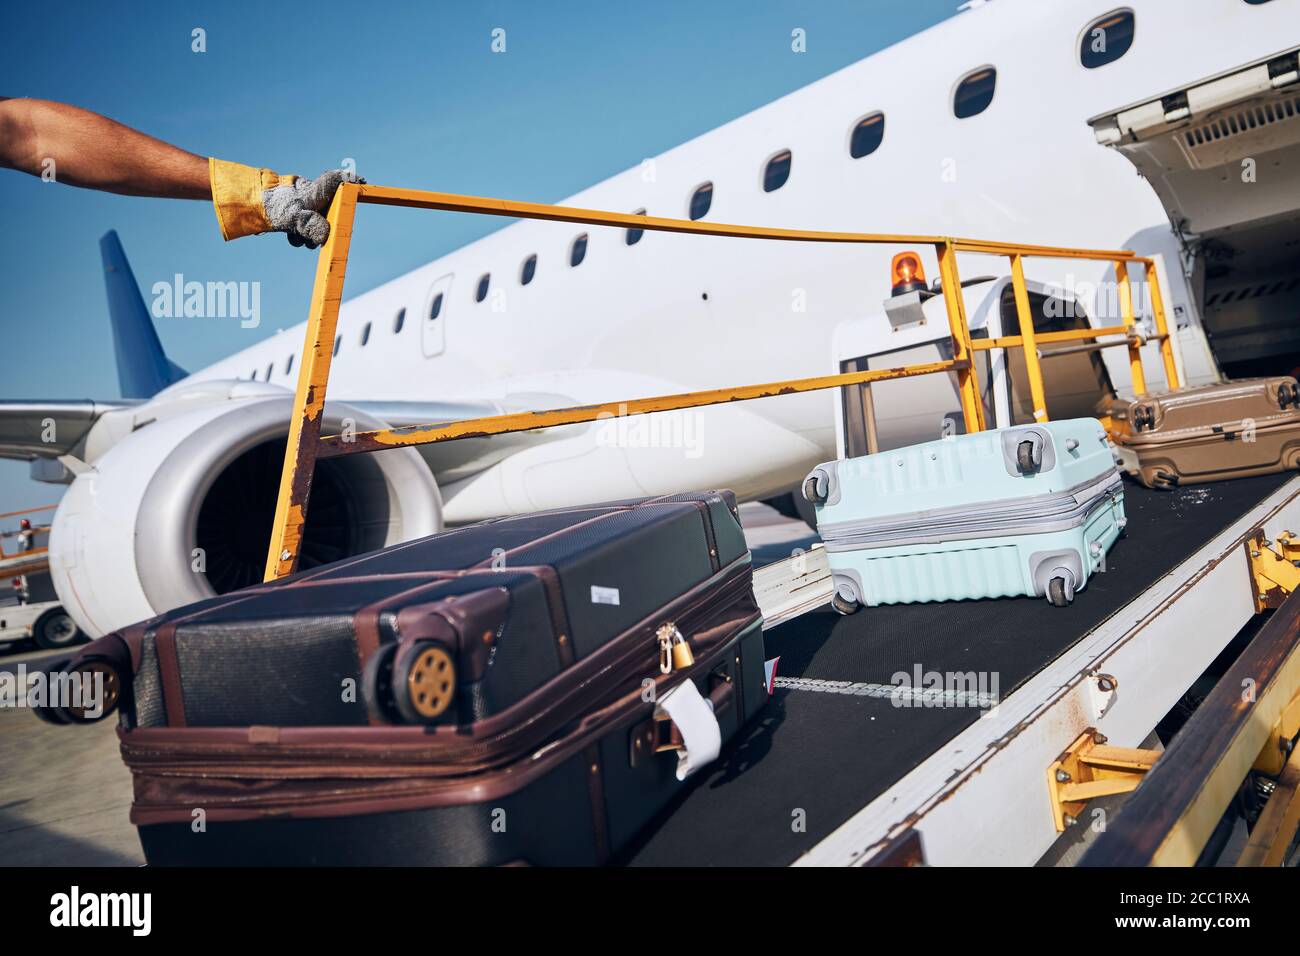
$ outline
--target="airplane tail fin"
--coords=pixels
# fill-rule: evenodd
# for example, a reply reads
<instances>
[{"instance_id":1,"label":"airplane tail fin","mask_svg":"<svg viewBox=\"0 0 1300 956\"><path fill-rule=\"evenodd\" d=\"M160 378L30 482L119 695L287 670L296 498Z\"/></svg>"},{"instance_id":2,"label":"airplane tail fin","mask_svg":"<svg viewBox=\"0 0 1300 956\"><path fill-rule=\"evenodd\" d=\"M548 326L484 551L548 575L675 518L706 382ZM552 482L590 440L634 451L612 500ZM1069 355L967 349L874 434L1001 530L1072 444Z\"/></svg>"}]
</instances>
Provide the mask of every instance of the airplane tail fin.
<instances>
[{"instance_id":1,"label":"airplane tail fin","mask_svg":"<svg viewBox=\"0 0 1300 956\"><path fill-rule=\"evenodd\" d=\"M117 234L111 229L100 240L110 318L121 393L124 398L149 398L165 387L185 377L188 373L170 361L166 356Z\"/></svg>"}]
</instances>

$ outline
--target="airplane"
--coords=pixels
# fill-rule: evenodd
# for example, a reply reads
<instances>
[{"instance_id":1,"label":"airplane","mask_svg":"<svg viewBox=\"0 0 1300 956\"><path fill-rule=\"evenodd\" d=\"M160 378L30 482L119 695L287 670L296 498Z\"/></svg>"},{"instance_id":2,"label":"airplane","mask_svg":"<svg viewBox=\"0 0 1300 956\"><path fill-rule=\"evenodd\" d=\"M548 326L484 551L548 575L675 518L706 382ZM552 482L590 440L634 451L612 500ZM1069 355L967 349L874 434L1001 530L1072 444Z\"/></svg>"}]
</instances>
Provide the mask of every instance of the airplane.
<instances>
[{"instance_id":1,"label":"airplane","mask_svg":"<svg viewBox=\"0 0 1300 956\"><path fill-rule=\"evenodd\" d=\"M950 235L1085 248L1127 248L1167 263L1166 305L1189 383L1293 368L1300 360L1298 236L1300 116L1299 27L1293 0L1215 0L1191 6L1179 0L975 0L958 15L564 200L566 205L709 221L872 232ZM757 241L520 221L343 303L323 433L603 402L827 373L836 327L850 319L874 328L875 352L889 349L893 330L880 308L890 297L893 247ZM188 374L168 360L115 233L102 241L122 400L6 403L0 409L0 456L32 461L33 476L68 485L53 522L49 552L58 594L81 628L92 636L261 579L304 325ZM726 486L746 500L777 499L836 451L836 394L825 391L328 460L318 465L301 565L307 567L468 522L566 505ZM879 400L874 411L896 442L924 440L956 400L943 383L921 400ZM1106 263L1033 259L1025 269L1035 288L1102 289L1114 277ZM1113 350L1101 359L1115 390L1130 388L1128 363ZM963 277L1004 268L1003 261L962 255ZM929 275L938 275L932 248L916 250ZM1088 313L1092 324L1113 324L1115 316ZM1162 385L1157 362L1148 385Z\"/></svg>"}]
</instances>

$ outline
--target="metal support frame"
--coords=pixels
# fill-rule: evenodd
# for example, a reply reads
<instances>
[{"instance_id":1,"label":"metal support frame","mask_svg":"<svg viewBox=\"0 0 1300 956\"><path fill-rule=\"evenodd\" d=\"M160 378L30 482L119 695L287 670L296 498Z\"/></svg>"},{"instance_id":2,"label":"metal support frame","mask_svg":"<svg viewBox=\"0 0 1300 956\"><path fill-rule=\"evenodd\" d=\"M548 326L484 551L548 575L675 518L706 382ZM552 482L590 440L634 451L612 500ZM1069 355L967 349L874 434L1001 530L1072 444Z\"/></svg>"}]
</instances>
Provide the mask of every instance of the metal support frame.
<instances>
[{"instance_id":1,"label":"metal support frame","mask_svg":"<svg viewBox=\"0 0 1300 956\"><path fill-rule=\"evenodd\" d=\"M1008 252L1020 334L973 341L973 350L984 351L1017 347L1023 348L1035 422L1049 421L1041 362L1051 356L1096 351L1117 346L1127 346L1134 393L1140 397L1148 392L1141 349L1149 342L1159 341L1168 387L1179 388L1180 381L1166 324L1156 265L1153 259L1122 254L1111 259L1116 273L1121 316L1121 325L1046 333L1035 333L1023 268L1024 252ZM1137 326L1129 267L1132 263L1141 264L1149 287L1156 330L1156 335L1143 337ZM1085 343L1043 354L1040 345L1074 341Z\"/></svg>"},{"instance_id":2,"label":"metal support frame","mask_svg":"<svg viewBox=\"0 0 1300 956\"><path fill-rule=\"evenodd\" d=\"M1246 846L1236 862L1237 867L1264 866L1274 867L1285 865L1286 852L1300 826L1300 751L1293 751L1279 775L1275 786L1252 830Z\"/></svg>"},{"instance_id":3,"label":"metal support frame","mask_svg":"<svg viewBox=\"0 0 1300 956\"><path fill-rule=\"evenodd\" d=\"M1300 695L1297 695L1283 711L1271 730L1268 741L1256 759L1252 769L1270 776L1276 777L1283 772L1288 756L1293 754L1294 749L1293 745L1300 732Z\"/></svg>"},{"instance_id":4,"label":"metal support frame","mask_svg":"<svg viewBox=\"0 0 1300 956\"><path fill-rule=\"evenodd\" d=\"M16 529L0 532L0 561L17 557L30 556L47 552L47 546L35 546L25 551L16 549L11 551L6 550L4 545L5 539L16 538L21 532ZM4 513L0 513L0 519L15 518L21 518L56 509L58 505L50 505L18 510ZM49 534L50 524L41 525L33 525L32 529L33 533Z\"/></svg>"},{"instance_id":5,"label":"metal support frame","mask_svg":"<svg viewBox=\"0 0 1300 956\"><path fill-rule=\"evenodd\" d=\"M26 550L7 550L5 546L6 539L17 538L21 533L19 529L15 528L0 532L0 574L15 576L38 573L48 569L48 544L36 544L33 539L33 546ZM0 519L21 518L55 510L56 504L0 513ZM48 537L51 528L48 523L32 525L32 533Z\"/></svg>"},{"instance_id":6,"label":"metal support frame","mask_svg":"<svg viewBox=\"0 0 1300 956\"><path fill-rule=\"evenodd\" d=\"M935 236L784 229L672 219L345 182L338 188L329 211L330 237L320 251L265 574L268 581L294 573L305 526L313 471L317 459L593 421L609 414L641 414L705 406L928 374L955 373L966 430L973 433L986 427L974 352L987 347L1025 347L1038 420L1047 420L1041 375L1034 343L1078 338L1093 341L1127 328L1092 329L1034 336L1020 262L1025 256L1144 263L1149 282L1156 283L1154 262L1126 250L1086 250ZM356 205L363 202L376 204L689 234L782 241L933 246L937 252L951 338L952 357L949 361L726 388L618 402L503 415L463 421L322 437L320 431ZM1017 302L1021 317L1021 336L972 342L962 295L957 253L1010 255L1014 274L1019 276ZM1163 312L1157 308L1157 327L1163 324ZM1153 287L1153 303L1160 300Z\"/></svg>"},{"instance_id":7,"label":"metal support frame","mask_svg":"<svg viewBox=\"0 0 1300 956\"><path fill-rule=\"evenodd\" d=\"M1038 350L1023 269L1023 261L1021 255L1012 255L1010 259L1014 294L1021 340L1030 387L1034 420L1038 422L1047 422L1046 400Z\"/></svg>"},{"instance_id":8,"label":"metal support frame","mask_svg":"<svg viewBox=\"0 0 1300 956\"><path fill-rule=\"evenodd\" d=\"M1142 342L1136 331L1132 290L1127 263L1116 261L1115 266L1122 322L1126 331L1132 384L1135 394L1139 396L1145 395L1147 390L1141 352Z\"/></svg>"},{"instance_id":9,"label":"metal support frame","mask_svg":"<svg viewBox=\"0 0 1300 956\"><path fill-rule=\"evenodd\" d=\"M1156 335L1153 337L1160 342L1160 352L1168 386L1171 389L1178 387L1180 377L1178 372L1173 343L1168 329L1162 294L1158 277L1157 262L1151 258L1142 259L1150 295Z\"/></svg>"},{"instance_id":10,"label":"metal support frame","mask_svg":"<svg viewBox=\"0 0 1300 956\"><path fill-rule=\"evenodd\" d=\"M1300 691L1300 597L1290 596L1269 618L1173 740L1150 774L1150 783L1138 789L1114 822L1085 855L1080 864L1105 866L1190 865L1196 862L1217 824L1257 761L1268 751ZM1281 824L1296 817L1294 790L1298 775L1284 773L1278 805L1265 823L1275 831L1269 840L1262 832L1250 857L1259 861L1285 851L1295 831L1281 832ZM1256 531L1245 541L1250 552L1257 543L1262 558L1267 550Z\"/></svg>"},{"instance_id":11,"label":"metal support frame","mask_svg":"<svg viewBox=\"0 0 1300 956\"><path fill-rule=\"evenodd\" d=\"M1093 728L1088 728L1048 768L1047 779L1054 822L1059 833L1075 823L1089 799L1130 792L1135 789L1160 756L1162 751L1108 746L1107 737Z\"/></svg>"},{"instance_id":12,"label":"metal support frame","mask_svg":"<svg viewBox=\"0 0 1300 956\"><path fill-rule=\"evenodd\" d=\"M1287 597L1300 586L1300 541L1295 540L1291 532L1287 531L1276 538L1277 549L1272 546L1261 528L1252 540L1247 542L1248 562L1254 584L1253 590L1256 612L1278 608Z\"/></svg>"},{"instance_id":13,"label":"metal support frame","mask_svg":"<svg viewBox=\"0 0 1300 956\"><path fill-rule=\"evenodd\" d=\"M330 233L319 254L303 351L290 421L287 446L264 578L268 581L291 574L296 568L305 525L326 394L336 326L342 295L358 192L357 185L344 184L336 191L329 212Z\"/></svg>"}]
</instances>

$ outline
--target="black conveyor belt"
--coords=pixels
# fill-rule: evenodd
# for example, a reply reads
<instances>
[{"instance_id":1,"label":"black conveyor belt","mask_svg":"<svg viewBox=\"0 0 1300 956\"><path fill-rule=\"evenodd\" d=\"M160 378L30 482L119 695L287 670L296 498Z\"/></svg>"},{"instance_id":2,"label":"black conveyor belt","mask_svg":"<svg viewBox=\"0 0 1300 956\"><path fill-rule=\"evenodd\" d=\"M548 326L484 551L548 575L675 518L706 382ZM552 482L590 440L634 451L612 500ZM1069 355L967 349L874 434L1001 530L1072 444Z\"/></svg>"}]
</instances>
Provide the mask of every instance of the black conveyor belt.
<instances>
[{"instance_id":1,"label":"black conveyor belt","mask_svg":"<svg viewBox=\"0 0 1300 956\"><path fill-rule=\"evenodd\" d=\"M615 862L637 865L770 865L791 863L979 717L975 707L895 707L889 699L778 688L765 710ZM1292 473L1157 492L1126 482L1127 535L1110 551L1106 574L1095 575L1069 608L1052 608L1045 600L1027 598L866 608L847 618L827 610L806 614L767 633L767 657L780 656L778 676L887 684L898 670L971 671L997 674L1003 698L1287 481Z\"/></svg>"}]
</instances>

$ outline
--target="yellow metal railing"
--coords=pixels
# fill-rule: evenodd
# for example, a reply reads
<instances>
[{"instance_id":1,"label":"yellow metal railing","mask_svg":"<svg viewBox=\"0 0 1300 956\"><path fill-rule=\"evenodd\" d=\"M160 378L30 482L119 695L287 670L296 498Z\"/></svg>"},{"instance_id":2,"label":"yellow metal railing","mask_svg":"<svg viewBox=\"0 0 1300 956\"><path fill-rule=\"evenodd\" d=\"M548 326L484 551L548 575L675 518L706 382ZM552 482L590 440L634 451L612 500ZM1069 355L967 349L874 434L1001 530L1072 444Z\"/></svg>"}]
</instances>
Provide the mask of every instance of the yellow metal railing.
<instances>
[{"instance_id":1,"label":"yellow metal railing","mask_svg":"<svg viewBox=\"0 0 1300 956\"><path fill-rule=\"evenodd\" d=\"M34 557L46 554L48 550L48 544L36 545L36 535L48 536L51 527L47 524L33 524L26 540L28 546L23 546L23 532L19 527L0 531L0 561L23 557ZM15 518L24 518L44 512L53 511L58 505L51 505L0 513L0 520ZM19 546L7 548L5 542L11 539L19 539Z\"/></svg>"},{"instance_id":2,"label":"yellow metal railing","mask_svg":"<svg viewBox=\"0 0 1300 956\"><path fill-rule=\"evenodd\" d=\"M973 354L992 348L1023 348L1037 421L1047 420L1042 374L1036 349L1039 343L1073 340L1090 341L1101 347L1128 345L1137 393L1146 391L1127 268L1133 262L1145 267L1167 380L1173 388L1178 382L1153 260L1122 250L1085 250L922 235L897 235L782 229L672 219L361 184L345 184L338 189L328 214L331 230L319 256L266 569L266 581L294 572L306 520L312 476L316 459L594 421L602 417L668 411L938 373L955 373L966 431L975 433L986 426ZM366 203L698 235L785 241L933 246L936 250L951 339L952 359L945 361L559 409L501 415L477 419L324 437L320 435L330 365L357 203ZM1035 335L1022 266L1023 258L1065 258L1112 262L1120 279L1122 326ZM959 252L1009 256L1021 335L971 342L956 261ZM1118 342L1100 341L1116 334L1124 337Z\"/></svg>"}]
</instances>

